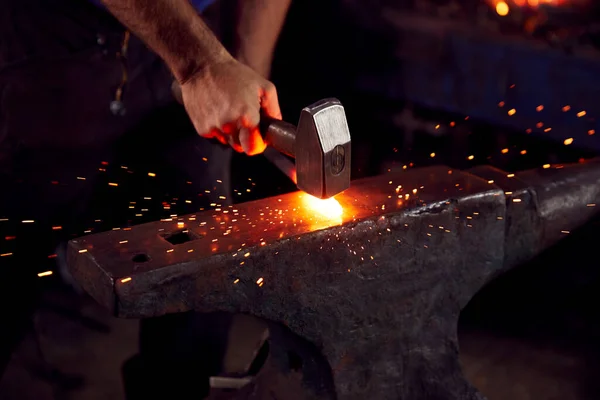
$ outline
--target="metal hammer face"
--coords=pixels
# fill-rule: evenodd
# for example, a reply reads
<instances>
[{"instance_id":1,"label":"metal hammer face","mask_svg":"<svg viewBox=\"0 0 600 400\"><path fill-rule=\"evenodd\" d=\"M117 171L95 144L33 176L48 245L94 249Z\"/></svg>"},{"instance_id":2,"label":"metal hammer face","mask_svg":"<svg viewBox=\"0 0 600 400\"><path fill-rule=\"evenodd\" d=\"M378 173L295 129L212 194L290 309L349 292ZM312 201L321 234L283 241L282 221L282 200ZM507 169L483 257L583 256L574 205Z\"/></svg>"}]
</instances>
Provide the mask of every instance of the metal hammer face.
<instances>
[{"instance_id":1,"label":"metal hammer face","mask_svg":"<svg viewBox=\"0 0 600 400\"><path fill-rule=\"evenodd\" d=\"M301 113L297 129L286 122L270 120L268 126L263 131L268 144L283 153L295 157L298 188L318 198L329 198L349 188L350 184L351 162L351 139L344 109L339 100L331 98L322 100L304 108Z\"/></svg>"}]
</instances>

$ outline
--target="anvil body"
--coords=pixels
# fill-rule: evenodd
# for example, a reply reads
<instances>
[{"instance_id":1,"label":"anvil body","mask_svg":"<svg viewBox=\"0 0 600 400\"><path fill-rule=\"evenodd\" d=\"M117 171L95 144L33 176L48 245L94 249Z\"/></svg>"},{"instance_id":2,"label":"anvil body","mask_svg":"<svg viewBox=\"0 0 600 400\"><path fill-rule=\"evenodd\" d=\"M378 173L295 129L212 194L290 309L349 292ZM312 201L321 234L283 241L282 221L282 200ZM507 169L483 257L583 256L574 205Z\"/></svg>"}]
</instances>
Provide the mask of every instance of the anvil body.
<instances>
[{"instance_id":1,"label":"anvil body","mask_svg":"<svg viewBox=\"0 0 600 400\"><path fill-rule=\"evenodd\" d=\"M337 399L480 399L484 398L463 377L459 365L456 327L460 311L478 290L496 276L533 257L591 218L600 203L600 163L593 161L582 164L546 168L511 174L486 166L463 172L441 166L410 170L354 181L351 188L336 197L345 210L341 219L316 216L305 204L301 194L295 193L183 217L84 237L70 242L68 262L74 277L95 299L121 317L142 318L190 310L245 313L279 323L316 346L329 362ZM306 388L306 398L331 398L323 382ZM166 239L184 229L192 240L174 246Z\"/></svg>"}]
</instances>

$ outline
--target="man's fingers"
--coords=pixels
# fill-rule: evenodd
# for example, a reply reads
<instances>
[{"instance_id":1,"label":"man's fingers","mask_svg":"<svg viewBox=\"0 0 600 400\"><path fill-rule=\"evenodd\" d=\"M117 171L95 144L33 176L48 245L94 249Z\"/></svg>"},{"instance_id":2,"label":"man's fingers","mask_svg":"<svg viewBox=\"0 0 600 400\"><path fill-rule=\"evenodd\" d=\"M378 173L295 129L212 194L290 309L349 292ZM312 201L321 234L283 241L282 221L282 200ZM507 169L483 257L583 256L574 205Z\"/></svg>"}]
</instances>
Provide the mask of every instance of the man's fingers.
<instances>
[{"instance_id":1,"label":"man's fingers","mask_svg":"<svg viewBox=\"0 0 600 400\"><path fill-rule=\"evenodd\" d=\"M282 118L278 98L277 91L274 85L270 82L265 86L260 96L261 108L268 116L272 118L281 120Z\"/></svg>"},{"instance_id":2,"label":"man's fingers","mask_svg":"<svg viewBox=\"0 0 600 400\"><path fill-rule=\"evenodd\" d=\"M231 147L236 151L240 153L243 153L244 151L241 145L239 136L239 132L228 135L228 142Z\"/></svg>"},{"instance_id":3,"label":"man's fingers","mask_svg":"<svg viewBox=\"0 0 600 400\"><path fill-rule=\"evenodd\" d=\"M266 145L260 133L259 129L256 127L254 128L244 128L240 129L239 136L239 140L242 148L245 153L251 156L262 153L265 149Z\"/></svg>"},{"instance_id":4,"label":"man's fingers","mask_svg":"<svg viewBox=\"0 0 600 400\"><path fill-rule=\"evenodd\" d=\"M220 135L221 135L221 131L217 129L212 129L205 133L200 133L200 136L205 137L203 138L211 139L215 138Z\"/></svg>"},{"instance_id":5,"label":"man's fingers","mask_svg":"<svg viewBox=\"0 0 600 400\"><path fill-rule=\"evenodd\" d=\"M218 140L221 144L228 145L229 143L228 135L224 134L221 130L216 129L212 129L207 133L206 133L199 135L201 136L208 139L214 139Z\"/></svg>"},{"instance_id":6,"label":"man's fingers","mask_svg":"<svg viewBox=\"0 0 600 400\"><path fill-rule=\"evenodd\" d=\"M257 103L255 106L251 107L243 112L241 114L238 120L238 129L244 128L248 128L250 129L254 128L258 126L260 122L260 109Z\"/></svg>"},{"instance_id":7,"label":"man's fingers","mask_svg":"<svg viewBox=\"0 0 600 400\"><path fill-rule=\"evenodd\" d=\"M221 144L226 145L230 144L229 143L228 136L230 135L226 135L222 133L220 133L215 137Z\"/></svg>"},{"instance_id":8,"label":"man's fingers","mask_svg":"<svg viewBox=\"0 0 600 400\"><path fill-rule=\"evenodd\" d=\"M234 122L230 122L223 125L223 126L221 129L222 132L226 134L234 134L238 129L238 124Z\"/></svg>"}]
</instances>

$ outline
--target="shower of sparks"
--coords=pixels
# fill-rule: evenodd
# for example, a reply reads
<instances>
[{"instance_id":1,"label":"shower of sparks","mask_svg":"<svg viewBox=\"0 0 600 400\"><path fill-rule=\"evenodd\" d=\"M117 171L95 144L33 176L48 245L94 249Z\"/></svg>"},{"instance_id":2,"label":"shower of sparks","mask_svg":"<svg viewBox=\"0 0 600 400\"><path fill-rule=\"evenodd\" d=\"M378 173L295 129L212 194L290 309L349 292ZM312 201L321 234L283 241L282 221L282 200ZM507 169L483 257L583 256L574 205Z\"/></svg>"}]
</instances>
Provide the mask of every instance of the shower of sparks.
<instances>
[{"instance_id":1,"label":"shower of sparks","mask_svg":"<svg viewBox=\"0 0 600 400\"><path fill-rule=\"evenodd\" d=\"M260 217L256 218L241 214L238 209L228 205L227 199L235 196L235 200L243 202L247 194L252 192L256 184L251 177L241 187L231 188L233 194L225 196L219 189L225 187L222 180L217 179L206 188L197 188L197 195L202 198L201 205L208 203L206 199L213 201L206 209L214 212L213 221L199 221L192 224L196 220L196 216L183 218L169 213L176 211L182 214L188 214L190 205L197 204L195 199L189 195L187 200L170 197L159 199L156 193L154 202L160 204L156 208L152 202L142 202L142 200L153 200L151 196L138 197L126 205L129 210L129 223L147 222L151 218L161 218L160 221L174 223L180 229L185 227L189 220L188 229L199 228L206 232L224 237L220 241L215 235L210 248L213 253L226 250L224 242L239 233L249 229L260 229L266 232L276 226L282 228L278 235L279 239L286 237L286 230L303 224L311 230L320 229L341 224L344 218L356 220L348 209L333 198L323 200L303 193L298 195L298 201L276 208L261 210ZM551 122L542 120L549 113L563 112L566 119L583 118L580 122L591 124L577 132L569 134L574 137L561 138L565 146L572 145L579 135L595 136L595 129L590 129L595 120L593 116L588 116L586 111L575 105L546 106L539 104L535 108L537 123L524 131L528 133L552 132ZM389 210L394 207L402 207L415 201L420 202L419 197L423 194L416 188L404 188L396 182L389 181L391 188L388 198L394 201L377 205L377 210ZM249 241L247 246L243 245L238 251L237 257L243 267L245 262L240 260L247 258L246 262L251 262L249 248L255 246L266 246L268 242L258 236ZM501 111L505 118L513 117L517 112L510 101L500 101L497 107L506 107ZM125 166L113 165L109 167L109 162L102 162L99 171L106 172L115 169L132 175L134 172ZM418 155L421 160L426 159L433 161L444 157L444 152L435 153L431 148ZM529 155L528 150L507 143L500 153L505 155L509 153L509 149L522 155ZM351 248L350 252L362 261L375 259L372 255L366 254L364 249ZM493 0L497 11L506 5L506 16L513 5L520 6L519 1L510 1L506 2ZM434 125L436 129L461 126L461 118L454 121ZM105 179L115 181L105 183L112 187L125 186L127 181L114 177ZM84 233L99 232L107 228L95 224L93 230L90 226ZM477 153L477 161L489 159L495 155ZM55 231L63 231L63 226L57 224L43 228ZM475 155L464 152L460 157L469 161L475 160ZM177 247L166 251L168 253L181 251L191 253L193 249L181 249ZM157 172L144 172L140 175L157 179ZM400 164L403 170L414 167L414 163L407 160L405 165ZM86 184L86 177L74 176L80 185ZM55 185L65 185L69 180L49 181ZM477 222L470 216L466 218L470 223L466 226L470 228ZM519 115L527 115L533 111L519 108ZM16 223L33 224L35 220L17 220ZM129 230L129 227L116 227L112 230ZM6 251L0 257L8 257L14 254ZM65 225L64 234L81 234L66 231L69 226ZM256 285L262 286L265 281L261 277ZM440 231L448 234L449 230L439 226ZM5 240L15 240L15 236L5 236ZM543 164L542 168L547 169L551 168L551 164ZM514 198L511 202L520 203L522 199ZM188 207L184 213L180 210L182 205ZM117 242L122 245L127 244L127 239ZM427 236L434 238L436 234L432 231ZM123 278L121 282L128 282L132 278ZM161 215L155 217L152 213L158 211ZM81 249L78 253L86 253L88 249ZM507 88L514 89L517 85L511 84ZM197 206L193 211L205 210ZM507 155L503 160L510 160L511 155ZM206 158L201 158L205 163L210 161ZM100 220L94 220L95 223L105 223ZM52 270L40 274L52 274ZM9 221L5 218L1 218L0 222ZM514 174L507 174L508 178L514 177ZM595 204L587 204L588 207L595 207ZM57 258L54 253L48 258ZM559 129L555 125L553 134ZM493 184L494 180L489 180L488 184ZM237 284L241 280L237 279L233 282ZM185 181L189 186L193 182ZM533 0L528 0L531 6ZM468 116L463 121L470 120ZM536 149L531 149L532 154ZM141 203L146 208L141 208ZM499 215L498 220L503 220ZM390 232L389 227L385 232ZM170 216L166 217L167 212Z\"/></svg>"}]
</instances>

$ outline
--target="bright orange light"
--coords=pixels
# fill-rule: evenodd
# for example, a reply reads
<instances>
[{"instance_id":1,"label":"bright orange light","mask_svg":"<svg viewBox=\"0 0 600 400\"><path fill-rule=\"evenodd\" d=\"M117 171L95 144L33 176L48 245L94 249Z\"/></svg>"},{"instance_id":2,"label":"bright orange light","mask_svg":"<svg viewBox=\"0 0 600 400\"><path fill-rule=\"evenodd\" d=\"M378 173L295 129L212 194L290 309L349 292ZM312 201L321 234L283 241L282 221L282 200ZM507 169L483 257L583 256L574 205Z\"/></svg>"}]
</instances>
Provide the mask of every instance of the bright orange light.
<instances>
[{"instance_id":1,"label":"bright orange light","mask_svg":"<svg viewBox=\"0 0 600 400\"><path fill-rule=\"evenodd\" d=\"M304 204L309 210L313 211L330 220L341 220L343 213L343 208L339 202L334 198L332 197L328 199L321 199L307 194L303 196L303 200Z\"/></svg>"},{"instance_id":2,"label":"bright orange light","mask_svg":"<svg viewBox=\"0 0 600 400\"><path fill-rule=\"evenodd\" d=\"M536 9L541 5L547 5L556 7L573 5L578 6L582 6L586 5L591 2L588 0L513 0L510 2L499 0L488 0L488 3L494 8L498 15L502 16L506 16L510 12L510 8L509 3L517 7L528 7Z\"/></svg>"},{"instance_id":3,"label":"bright orange light","mask_svg":"<svg viewBox=\"0 0 600 400\"><path fill-rule=\"evenodd\" d=\"M510 11L509 7L507 3L503 1L501 1L496 4L496 11L500 16L504 16L508 15L509 11Z\"/></svg>"}]
</instances>

